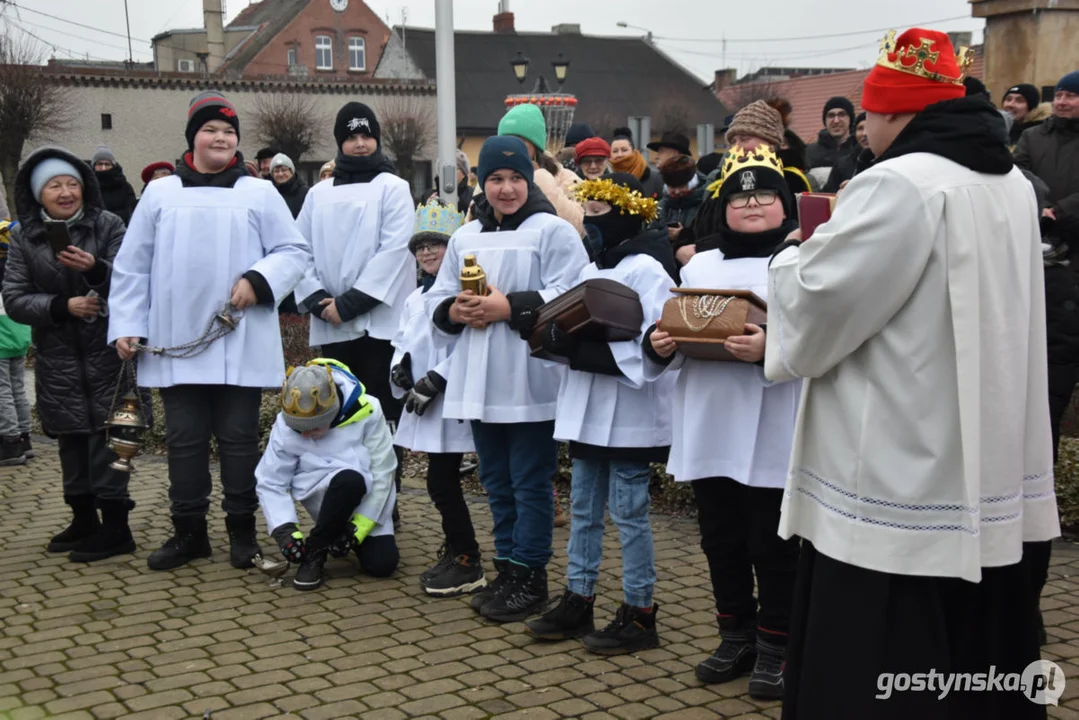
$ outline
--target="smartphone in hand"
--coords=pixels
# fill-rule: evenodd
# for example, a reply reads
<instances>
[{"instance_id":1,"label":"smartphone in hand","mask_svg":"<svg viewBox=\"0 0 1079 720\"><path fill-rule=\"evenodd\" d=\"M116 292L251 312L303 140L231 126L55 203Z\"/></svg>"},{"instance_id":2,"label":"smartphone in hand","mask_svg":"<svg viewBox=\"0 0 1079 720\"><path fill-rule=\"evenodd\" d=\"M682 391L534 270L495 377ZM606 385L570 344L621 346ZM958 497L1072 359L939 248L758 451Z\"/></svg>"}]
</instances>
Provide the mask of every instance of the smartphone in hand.
<instances>
[{"instance_id":1,"label":"smartphone in hand","mask_svg":"<svg viewBox=\"0 0 1079 720\"><path fill-rule=\"evenodd\" d=\"M46 220L45 225L46 238L55 257L57 256L68 248L73 243L66 222L62 221Z\"/></svg>"}]
</instances>

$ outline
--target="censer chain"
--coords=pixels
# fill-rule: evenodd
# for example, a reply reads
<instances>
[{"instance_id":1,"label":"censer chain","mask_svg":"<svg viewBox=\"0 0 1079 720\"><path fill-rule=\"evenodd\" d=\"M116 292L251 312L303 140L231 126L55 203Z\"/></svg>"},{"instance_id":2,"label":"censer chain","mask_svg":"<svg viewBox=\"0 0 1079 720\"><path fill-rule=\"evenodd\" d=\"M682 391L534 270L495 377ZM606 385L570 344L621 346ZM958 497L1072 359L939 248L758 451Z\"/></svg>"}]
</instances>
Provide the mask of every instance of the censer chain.
<instances>
[{"instance_id":1,"label":"censer chain","mask_svg":"<svg viewBox=\"0 0 1079 720\"><path fill-rule=\"evenodd\" d=\"M147 352L153 355L177 359L188 359L196 357L207 351L213 343L234 331L243 316L231 303L226 303L225 307L211 318L206 328L201 336L195 340L185 344L171 347L154 347L136 343L132 346L139 352Z\"/></svg>"}]
</instances>

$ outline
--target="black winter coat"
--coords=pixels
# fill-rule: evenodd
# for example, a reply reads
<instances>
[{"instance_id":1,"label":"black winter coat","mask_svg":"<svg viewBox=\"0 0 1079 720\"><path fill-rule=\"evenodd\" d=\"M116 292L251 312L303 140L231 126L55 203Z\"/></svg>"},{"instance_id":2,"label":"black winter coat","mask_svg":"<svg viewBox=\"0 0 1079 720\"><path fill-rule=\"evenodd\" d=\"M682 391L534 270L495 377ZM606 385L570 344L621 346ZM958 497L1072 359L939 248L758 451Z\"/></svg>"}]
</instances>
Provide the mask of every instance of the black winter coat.
<instances>
[{"instance_id":1,"label":"black winter coat","mask_svg":"<svg viewBox=\"0 0 1079 720\"><path fill-rule=\"evenodd\" d=\"M837 143L834 137L826 130L821 130L818 136L818 142L807 147L807 158L810 169L821 167L834 167L843 156L852 156L856 157L861 149L852 133L841 145Z\"/></svg>"},{"instance_id":2,"label":"black winter coat","mask_svg":"<svg viewBox=\"0 0 1079 720\"><path fill-rule=\"evenodd\" d=\"M298 217L309 189L308 187L297 175L293 174L291 178L284 183L279 185L275 184L276 188L285 201L294 219Z\"/></svg>"},{"instance_id":3,"label":"black winter coat","mask_svg":"<svg viewBox=\"0 0 1079 720\"><path fill-rule=\"evenodd\" d=\"M118 216L126 226L130 221L137 203L137 197L132 187L123 174L123 169L119 164L115 164L113 168L107 171L95 171L94 174L97 179L104 205L104 209Z\"/></svg>"},{"instance_id":4,"label":"black winter coat","mask_svg":"<svg viewBox=\"0 0 1079 720\"><path fill-rule=\"evenodd\" d=\"M87 294L93 288L102 299L108 298L112 264L127 229L119 217L105 210L95 173L77 157L60 148L42 148L26 159L15 180L14 200L20 222L12 234L2 289L5 310L12 320L32 327L38 411L46 434L52 436L103 431L111 409L121 363L115 349L107 345L108 319L99 317L89 323L67 313L66 299ZM70 229L73 245L95 256L99 262L91 272L83 274L62 266L55 258L45 238L41 204L31 195L29 175L39 162L50 157L62 158L80 170L83 182L84 216Z\"/></svg>"},{"instance_id":5,"label":"black winter coat","mask_svg":"<svg viewBox=\"0 0 1079 720\"><path fill-rule=\"evenodd\" d=\"M1023 133L1015 152L1015 163L1021 168L1030 170L1049 186L1049 203L1056 215L1055 235L1068 244L1074 261L1079 253L1079 119L1065 119L1053 116L1042 124Z\"/></svg>"}]
</instances>

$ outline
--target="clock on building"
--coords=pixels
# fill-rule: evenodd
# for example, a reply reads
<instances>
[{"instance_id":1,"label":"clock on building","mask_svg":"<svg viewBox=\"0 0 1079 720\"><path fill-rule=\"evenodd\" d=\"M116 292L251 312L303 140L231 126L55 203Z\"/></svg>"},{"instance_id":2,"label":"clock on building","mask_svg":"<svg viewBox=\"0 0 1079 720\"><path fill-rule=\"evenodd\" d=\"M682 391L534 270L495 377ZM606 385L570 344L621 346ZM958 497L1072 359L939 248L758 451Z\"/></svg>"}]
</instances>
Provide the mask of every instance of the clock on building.
<instances>
[{"instance_id":1,"label":"clock on building","mask_svg":"<svg viewBox=\"0 0 1079 720\"><path fill-rule=\"evenodd\" d=\"M330 0L330 4L333 9L338 12L342 12L346 10L348 6L349 0Z\"/></svg>"}]
</instances>

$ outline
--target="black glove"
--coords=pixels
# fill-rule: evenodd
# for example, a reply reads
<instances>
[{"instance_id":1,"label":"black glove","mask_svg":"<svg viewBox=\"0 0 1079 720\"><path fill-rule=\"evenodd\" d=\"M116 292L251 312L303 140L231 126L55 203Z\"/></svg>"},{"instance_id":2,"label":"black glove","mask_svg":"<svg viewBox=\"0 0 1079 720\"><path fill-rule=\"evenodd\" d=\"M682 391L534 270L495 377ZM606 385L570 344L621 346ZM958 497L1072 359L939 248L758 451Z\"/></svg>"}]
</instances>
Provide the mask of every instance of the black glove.
<instances>
[{"instance_id":1,"label":"black glove","mask_svg":"<svg viewBox=\"0 0 1079 720\"><path fill-rule=\"evenodd\" d=\"M568 333L553 322L549 322L543 331L542 339L544 349L551 354L566 357L571 357L575 352L579 342Z\"/></svg>"},{"instance_id":2,"label":"black glove","mask_svg":"<svg viewBox=\"0 0 1079 720\"><path fill-rule=\"evenodd\" d=\"M272 530L271 535L277 542L280 550L288 562L299 563L302 559L304 548L304 536L295 523L286 523Z\"/></svg>"},{"instance_id":3,"label":"black glove","mask_svg":"<svg viewBox=\"0 0 1079 720\"><path fill-rule=\"evenodd\" d=\"M412 374L411 358L409 353L405 353L400 363L391 367L391 382L400 389L407 391L412 389L414 385Z\"/></svg>"},{"instance_id":4,"label":"black glove","mask_svg":"<svg viewBox=\"0 0 1079 720\"><path fill-rule=\"evenodd\" d=\"M432 371L419 380L409 392L405 399L405 410L422 417L430 403L445 390L445 380Z\"/></svg>"}]
</instances>

